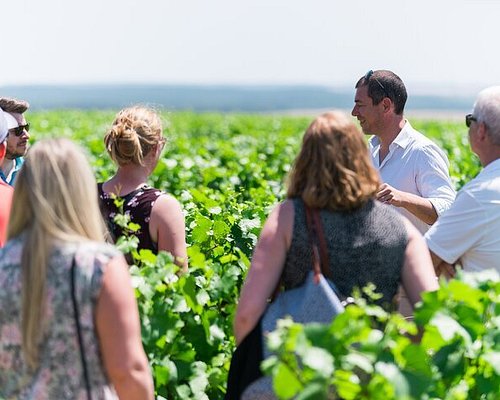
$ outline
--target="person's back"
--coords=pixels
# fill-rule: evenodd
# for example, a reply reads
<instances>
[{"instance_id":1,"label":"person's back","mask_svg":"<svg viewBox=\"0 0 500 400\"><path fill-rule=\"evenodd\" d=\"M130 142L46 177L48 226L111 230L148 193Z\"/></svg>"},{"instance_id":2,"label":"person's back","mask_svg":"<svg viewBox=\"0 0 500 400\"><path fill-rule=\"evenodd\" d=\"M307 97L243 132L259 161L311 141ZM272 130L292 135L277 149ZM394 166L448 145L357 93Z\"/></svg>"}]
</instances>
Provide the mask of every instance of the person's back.
<instances>
[{"instance_id":1,"label":"person's back","mask_svg":"<svg viewBox=\"0 0 500 400\"><path fill-rule=\"evenodd\" d=\"M7 243L0 251L0 373L0 398L33 399L49 398L62 400L80 398L109 399L153 399L153 385L146 356L141 344L139 313L127 265L122 254L104 242L104 225L98 208L96 183L91 168L82 151L68 139L39 140L31 149L17 178L9 221Z\"/></svg>"},{"instance_id":2,"label":"person's back","mask_svg":"<svg viewBox=\"0 0 500 400\"><path fill-rule=\"evenodd\" d=\"M116 196L103 190L103 183L98 183L98 190L101 212L107 224L111 235L114 242L124 234L123 229L120 225L114 222L114 216L120 213L130 216L130 221L139 225L139 229L133 233L139 239L138 248L152 250L155 254L158 250L157 243L152 240L149 229L152 209L157 199L165 193L146 184L131 192L120 196L123 201L123 205L121 209L115 205L115 200Z\"/></svg>"},{"instance_id":3,"label":"person's back","mask_svg":"<svg viewBox=\"0 0 500 400\"><path fill-rule=\"evenodd\" d=\"M102 287L103 275L110 259L119 255L118 251L106 243L89 242L55 245L49 260L45 288L47 301L43 308L42 321L47 328L39 347L39 364L35 375L28 365L22 353L22 340L20 331L22 308L22 279L21 258L24 244L22 236L9 241L0 253L0 324L3 328L0 332L0 349L3 359L0 365L0 392L4 397L20 399L47 398L53 399L84 398L86 393L85 383L81 378L83 371L78 342L78 335L72 305L71 274L73 259L75 263L75 293L78 305L86 361L92 392L92 399L115 399L116 395L110 385L102 364L94 318L96 301Z\"/></svg>"},{"instance_id":4,"label":"person's back","mask_svg":"<svg viewBox=\"0 0 500 400\"><path fill-rule=\"evenodd\" d=\"M466 271L481 271L485 269L494 268L500 273L500 200L499 196L500 192L500 158L490 164L484 169L480 173L475 180L464 186L461 196L469 196L473 198L476 206L481 208L484 216L483 223L475 225L472 222L469 227L470 236L476 236L471 232L475 229L482 230L482 235L481 244L477 247L472 246L468 252L466 242L462 246L464 253L460 259Z\"/></svg>"},{"instance_id":5,"label":"person's back","mask_svg":"<svg viewBox=\"0 0 500 400\"><path fill-rule=\"evenodd\" d=\"M468 137L471 149L479 158L483 169L477 176L460 190L454 203L448 211L444 213L425 235L431 253L434 266L437 272L449 278L454 276L455 272L454 264L458 264L467 272L475 272L493 268L500 272L500 86L492 86L481 91L478 95L471 114L465 115L465 123L468 129Z\"/></svg>"},{"instance_id":6,"label":"person's back","mask_svg":"<svg viewBox=\"0 0 500 400\"><path fill-rule=\"evenodd\" d=\"M478 272L488 269L495 269L500 273L500 158L488 165L471 181L460 190L454 204L426 234L427 243L432 252L438 255L441 259L451 263L457 262L467 272Z\"/></svg>"},{"instance_id":7,"label":"person's back","mask_svg":"<svg viewBox=\"0 0 500 400\"><path fill-rule=\"evenodd\" d=\"M405 287L412 305L420 301L422 290L436 290L437 285L429 254L422 237L410 222L385 205L377 203L375 198L380 186L380 178L370 161L367 147L361 133L348 117L339 112L330 112L320 116L311 123L304 135L301 148L288 177L287 199L274 208L262 228L242 290L234 320L234 332L237 345L246 348L245 340L250 340L251 355L242 373L229 374L228 393L240 393L242 399L274 398L272 386L259 379L259 367L254 368L254 364L263 356L262 346L255 337L261 338L259 322L266 311L270 299L281 281L287 290L301 285L313 262L310 236L308 232L304 208L319 210L331 271L330 277L342 294L349 295L356 286L361 289L372 281L383 295L379 302L389 308L399 282ZM315 313L315 307L310 307L311 314ZM316 235L321 244L321 234Z\"/></svg>"},{"instance_id":8,"label":"person's back","mask_svg":"<svg viewBox=\"0 0 500 400\"><path fill-rule=\"evenodd\" d=\"M327 248L330 267L331 279L343 295L350 295L355 287L362 288L369 283L374 283L378 292L384 295L379 303L390 304L396 292L401 279L401 270L403 266L408 238L406 228L400 216L389 207L372 200L361 208L350 212L332 211L324 210L320 212ZM293 201L294 207L294 220L292 240L287 255L282 277L285 288L290 289L302 284L311 268L312 252L306 221L304 202L296 197Z\"/></svg>"},{"instance_id":9,"label":"person's back","mask_svg":"<svg viewBox=\"0 0 500 400\"><path fill-rule=\"evenodd\" d=\"M135 233L139 239L138 249L148 249L156 253L160 251L169 251L174 257L176 263L186 272L188 263L185 236L185 225L184 216L179 202L172 196L148 186L146 182L158 163L166 140L163 136L160 116L154 110L140 106L135 106L121 110L117 115L112 126L105 136L104 140L108 153L118 167L115 175L105 182L99 185L99 194L101 211L115 240L121 235L122 230L114 221L114 216L119 212L124 213L130 217L131 221L139 225L139 231ZM114 197L119 197L124 200L123 209L119 211L114 204Z\"/></svg>"}]
</instances>

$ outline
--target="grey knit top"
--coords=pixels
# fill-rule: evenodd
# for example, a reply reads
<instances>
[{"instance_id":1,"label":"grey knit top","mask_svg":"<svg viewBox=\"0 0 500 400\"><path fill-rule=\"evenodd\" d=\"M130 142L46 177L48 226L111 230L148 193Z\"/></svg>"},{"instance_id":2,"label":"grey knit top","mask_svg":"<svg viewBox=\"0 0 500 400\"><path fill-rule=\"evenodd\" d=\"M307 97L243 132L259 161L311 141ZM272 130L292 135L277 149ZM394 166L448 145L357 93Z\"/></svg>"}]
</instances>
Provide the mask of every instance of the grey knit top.
<instances>
[{"instance_id":1,"label":"grey knit top","mask_svg":"<svg viewBox=\"0 0 500 400\"><path fill-rule=\"evenodd\" d=\"M329 257L330 277L343 295L350 295L355 287L362 288L372 281L376 286L376 291L384 295L378 304L390 304L397 291L401 276L401 271L404 261L404 254L408 240L405 224L395 210L377 201L370 201L359 209L347 212L336 212L321 210L320 215ZM292 242L288 251L282 278L285 289L290 289L298 286L303 283L308 272L312 267L312 251L306 222L304 202L296 197L293 201L295 213Z\"/></svg>"}]
</instances>

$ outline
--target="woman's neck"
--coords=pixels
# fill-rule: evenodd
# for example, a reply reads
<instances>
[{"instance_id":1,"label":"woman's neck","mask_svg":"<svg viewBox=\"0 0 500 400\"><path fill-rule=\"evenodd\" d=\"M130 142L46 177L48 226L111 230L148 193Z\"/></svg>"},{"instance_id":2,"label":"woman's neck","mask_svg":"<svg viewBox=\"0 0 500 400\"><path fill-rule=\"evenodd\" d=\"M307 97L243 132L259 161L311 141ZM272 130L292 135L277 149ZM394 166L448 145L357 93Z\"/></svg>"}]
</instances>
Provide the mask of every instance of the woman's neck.
<instances>
[{"instance_id":1,"label":"woman's neck","mask_svg":"<svg viewBox=\"0 0 500 400\"><path fill-rule=\"evenodd\" d=\"M116 173L113 177L103 184L103 190L108 193L111 192L121 196L125 195L135 190L147 182L147 180L150 174L149 168L145 166L139 166L130 164L128 165L124 165L119 167Z\"/></svg>"}]
</instances>

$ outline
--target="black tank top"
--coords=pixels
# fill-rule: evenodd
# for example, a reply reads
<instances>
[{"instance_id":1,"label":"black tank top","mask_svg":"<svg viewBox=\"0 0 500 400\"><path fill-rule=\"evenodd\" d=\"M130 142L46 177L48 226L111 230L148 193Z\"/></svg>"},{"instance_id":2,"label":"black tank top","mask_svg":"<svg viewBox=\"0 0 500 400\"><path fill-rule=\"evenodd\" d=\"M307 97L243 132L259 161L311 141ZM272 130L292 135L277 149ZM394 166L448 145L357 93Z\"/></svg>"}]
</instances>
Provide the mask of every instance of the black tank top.
<instances>
[{"instance_id":1,"label":"black tank top","mask_svg":"<svg viewBox=\"0 0 500 400\"><path fill-rule=\"evenodd\" d=\"M144 185L120 198L124 200L122 213L130 216L130 221L139 225L140 229L133 234L139 239L138 249L149 249L157 254L157 245L152 239L149 232L149 224L151 216L151 210L157 198L165 193L144 183ZM115 204L111 195L103 191L103 183L98 183L98 189L100 209L114 242L122 235L122 228L115 223L114 218L119 211Z\"/></svg>"}]
</instances>

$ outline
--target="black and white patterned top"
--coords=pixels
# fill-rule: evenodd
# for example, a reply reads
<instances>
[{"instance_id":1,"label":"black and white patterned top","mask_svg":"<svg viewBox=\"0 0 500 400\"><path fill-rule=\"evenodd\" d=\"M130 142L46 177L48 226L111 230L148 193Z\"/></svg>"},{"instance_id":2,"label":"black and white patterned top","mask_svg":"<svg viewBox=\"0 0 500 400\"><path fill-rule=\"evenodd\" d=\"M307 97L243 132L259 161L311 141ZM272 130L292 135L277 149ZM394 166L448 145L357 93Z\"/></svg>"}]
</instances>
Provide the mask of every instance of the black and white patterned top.
<instances>
[{"instance_id":1,"label":"black and white patterned top","mask_svg":"<svg viewBox=\"0 0 500 400\"><path fill-rule=\"evenodd\" d=\"M133 234L139 239L138 249L149 249L156 253L157 251L157 245L152 239L149 232L149 224L151 216L151 211L155 202L164 192L144 184L139 188L120 198L124 200L123 209L123 214L130 216L130 221L139 225L140 229ZM103 191L102 183L98 183L99 202L102 214L107 224L113 240L116 241L122 234L122 228L114 223L114 217L119 211L114 202L114 200L110 194Z\"/></svg>"},{"instance_id":2,"label":"black and white patterned top","mask_svg":"<svg viewBox=\"0 0 500 400\"><path fill-rule=\"evenodd\" d=\"M45 288L46 301L42 311L43 335L39 349L39 365L34 371L29 368L22 354L21 314L22 306L22 275L21 260L24 243L24 234L9 241L0 252L0 398L25 400L32 399L86 399L85 383L71 298L71 287L70 270L74 257L76 266L75 283L75 292L80 312L80 323L93 400L101 400L118 399L115 392L109 381L103 365L95 323L95 309L102 286L103 274L110 260L120 254L114 247L106 243L88 242L56 244L49 258Z\"/></svg>"}]
</instances>

